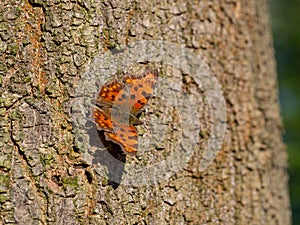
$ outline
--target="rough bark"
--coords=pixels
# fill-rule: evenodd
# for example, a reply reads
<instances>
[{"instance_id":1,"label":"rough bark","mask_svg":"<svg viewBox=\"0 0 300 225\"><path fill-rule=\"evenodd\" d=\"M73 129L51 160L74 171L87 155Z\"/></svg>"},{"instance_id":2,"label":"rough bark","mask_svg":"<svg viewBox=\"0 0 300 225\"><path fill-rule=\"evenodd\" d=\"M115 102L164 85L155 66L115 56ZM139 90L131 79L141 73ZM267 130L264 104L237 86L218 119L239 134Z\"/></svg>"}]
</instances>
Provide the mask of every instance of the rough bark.
<instances>
[{"instance_id":1,"label":"rough bark","mask_svg":"<svg viewBox=\"0 0 300 225\"><path fill-rule=\"evenodd\" d=\"M191 224L290 224L290 216L286 169L287 155L282 139L282 125L278 107L277 84L269 20L268 8L265 1L252 0L248 1L159 1L151 3L147 1L79 0L23 0L17 1L7 0L1 2L0 31L0 85L1 90L0 107L0 171L0 224ZM144 187L116 186L110 184L107 179L95 171L94 166L86 162L75 143L70 110L76 88L83 74L97 55L130 41L156 39L182 44L203 58L221 84L227 107L227 132L221 150L211 165L204 172L197 169L201 159L200 146L195 152L188 167L156 185ZM209 121L200 121L209 127ZM161 151L172 150L166 147Z\"/></svg>"}]
</instances>

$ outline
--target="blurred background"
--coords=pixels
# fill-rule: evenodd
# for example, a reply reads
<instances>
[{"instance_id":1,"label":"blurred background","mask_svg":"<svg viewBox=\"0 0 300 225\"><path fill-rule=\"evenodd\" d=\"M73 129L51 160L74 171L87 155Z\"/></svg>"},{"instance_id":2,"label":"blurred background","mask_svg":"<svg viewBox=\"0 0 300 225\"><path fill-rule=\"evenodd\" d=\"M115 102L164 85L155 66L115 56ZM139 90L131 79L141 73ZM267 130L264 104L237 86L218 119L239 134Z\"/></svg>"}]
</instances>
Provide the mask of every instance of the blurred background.
<instances>
[{"instance_id":1,"label":"blurred background","mask_svg":"<svg viewBox=\"0 0 300 225\"><path fill-rule=\"evenodd\" d=\"M290 195L293 217L293 225L300 225L300 140L300 0L269 0L271 10L273 35L274 43L276 54L278 78L279 79L280 97L281 110L285 127L285 133L284 140L288 147L289 161L289 174L290 178L289 185Z\"/></svg>"}]
</instances>

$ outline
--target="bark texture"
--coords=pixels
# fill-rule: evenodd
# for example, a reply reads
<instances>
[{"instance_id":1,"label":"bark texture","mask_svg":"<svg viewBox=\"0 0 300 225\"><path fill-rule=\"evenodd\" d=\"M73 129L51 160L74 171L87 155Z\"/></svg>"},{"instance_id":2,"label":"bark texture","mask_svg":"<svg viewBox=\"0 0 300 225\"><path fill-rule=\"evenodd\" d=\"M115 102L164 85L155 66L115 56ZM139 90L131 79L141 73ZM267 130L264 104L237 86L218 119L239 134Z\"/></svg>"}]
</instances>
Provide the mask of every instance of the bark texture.
<instances>
[{"instance_id":1,"label":"bark texture","mask_svg":"<svg viewBox=\"0 0 300 225\"><path fill-rule=\"evenodd\" d=\"M276 76L268 10L265 0L199 1L189 0L166 1L76 0L8 0L0 2L0 86L1 90L0 107L0 224L151 224L290 224L290 215L286 168L287 154L282 139L282 126L278 105ZM157 39L182 44L203 58L215 75L222 87L227 106L227 133L221 150L209 168L202 172L197 170L201 157L200 151L196 151L187 168L154 186L143 187L113 186L82 159L82 155L74 144L70 110L76 86L95 56L133 40ZM209 121L202 122L209 125Z\"/></svg>"}]
</instances>

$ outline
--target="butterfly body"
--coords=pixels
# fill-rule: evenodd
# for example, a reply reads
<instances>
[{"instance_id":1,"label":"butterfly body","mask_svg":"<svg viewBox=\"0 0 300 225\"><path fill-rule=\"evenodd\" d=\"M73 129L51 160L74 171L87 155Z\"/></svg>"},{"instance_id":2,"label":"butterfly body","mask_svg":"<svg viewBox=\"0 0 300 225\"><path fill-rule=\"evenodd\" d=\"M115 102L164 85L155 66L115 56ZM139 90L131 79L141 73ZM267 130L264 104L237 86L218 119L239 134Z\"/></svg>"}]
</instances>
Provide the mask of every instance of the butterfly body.
<instances>
[{"instance_id":1,"label":"butterfly body","mask_svg":"<svg viewBox=\"0 0 300 225\"><path fill-rule=\"evenodd\" d=\"M105 139L113 142L119 145L126 154L136 154L138 146L138 134L135 125L142 123L136 118L146 104L153 93L158 76L158 70L148 70L141 76L125 76L122 82L118 82L115 80L102 87L99 93L96 101L96 105L94 109L94 117L98 130L104 130Z\"/></svg>"}]
</instances>

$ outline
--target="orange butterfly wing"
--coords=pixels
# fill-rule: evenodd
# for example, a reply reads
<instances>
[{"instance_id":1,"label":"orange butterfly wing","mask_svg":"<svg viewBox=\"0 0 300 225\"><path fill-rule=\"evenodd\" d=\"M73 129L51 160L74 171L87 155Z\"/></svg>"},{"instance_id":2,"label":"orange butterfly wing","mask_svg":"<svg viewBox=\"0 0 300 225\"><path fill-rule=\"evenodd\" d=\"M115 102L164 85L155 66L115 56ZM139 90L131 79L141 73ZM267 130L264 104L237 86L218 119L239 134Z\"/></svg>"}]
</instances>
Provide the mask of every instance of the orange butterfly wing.
<instances>
[{"instance_id":1,"label":"orange butterfly wing","mask_svg":"<svg viewBox=\"0 0 300 225\"><path fill-rule=\"evenodd\" d=\"M152 95L154 90L154 86L155 86L157 80L158 74L157 70L153 71L149 71L145 73L143 77L125 78L125 81L128 86L129 91L128 102L131 107L131 110L134 115L137 115L147 102Z\"/></svg>"},{"instance_id":2,"label":"orange butterfly wing","mask_svg":"<svg viewBox=\"0 0 300 225\"><path fill-rule=\"evenodd\" d=\"M116 82L112 82L112 83L103 87L100 92L97 100L97 104L101 107L109 107L113 105L118 108L124 111L130 111L133 115L137 115L143 107L146 104L153 93L154 87L157 80L158 74L157 70L153 70L145 73L143 77L138 77L126 76L124 79L124 83L121 84Z\"/></svg>"},{"instance_id":3,"label":"orange butterfly wing","mask_svg":"<svg viewBox=\"0 0 300 225\"><path fill-rule=\"evenodd\" d=\"M158 70L152 70L145 73L143 76L139 77L126 76L121 84L115 81L107 85L103 86L98 96L94 113L94 118L98 129L104 130L106 139L114 142L120 145L123 151L128 154L134 154L137 152L138 142L138 134L130 119L130 114L136 116L148 101L153 93L158 76ZM127 114L129 121L123 121ZM112 118L112 112L117 114Z\"/></svg>"},{"instance_id":4,"label":"orange butterfly wing","mask_svg":"<svg viewBox=\"0 0 300 225\"><path fill-rule=\"evenodd\" d=\"M94 110L94 119L96 123L98 129L101 130L109 130L107 131L113 130L113 121L111 119L111 115L103 110L97 107L95 107Z\"/></svg>"},{"instance_id":5,"label":"orange butterfly wing","mask_svg":"<svg viewBox=\"0 0 300 225\"><path fill-rule=\"evenodd\" d=\"M103 130L106 132L104 132L106 139L112 141L117 144L119 144L124 152L130 154L135 154L137 151L138 143L138 139L137 137L138 135L135 127L131 125L127 124L125 124L115 125L115 122L111 120L111 115L107 113L103 110L96 107L94 111L94 118L96 122L97 127L99 130Z\"/></svg>"},{"instance_id":6,"label":"orange butterfly wing","mask_svg":"<svg viewBox=\"0 0 300 225\"><path fill-rule=\"evenodd\" d=\"M122 85L116 82L113 82L108 85L103 86L100 92L99 93L96 103L99 107L105 107L107 108L112 106L112 105L116 100L116 96L118 96L121 90L124 88L124 84Z\"/></svg>"},{"instance_id":7,"label":"orange butterfly wing","mask_svg":"<svg viewBox=\"0 0 300 225\"><path fill-rule=\"evenodd\" d=\"M138 135L135 127L131 125L130 126L122 124L118 127L115 127L113 133L107 132L106 131L105 135L108 141L109 139L115 143L119 144L124 152L130 154L135 154L137 153L138 143Z\"/></svg>"}]
</instances>

